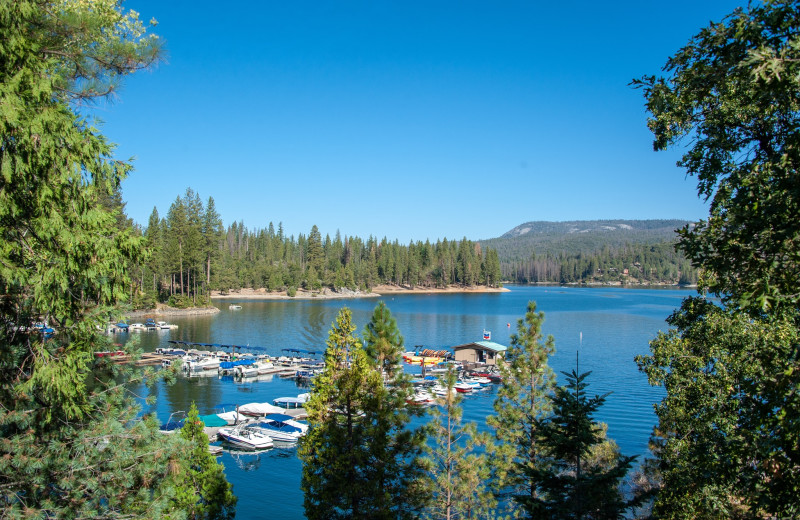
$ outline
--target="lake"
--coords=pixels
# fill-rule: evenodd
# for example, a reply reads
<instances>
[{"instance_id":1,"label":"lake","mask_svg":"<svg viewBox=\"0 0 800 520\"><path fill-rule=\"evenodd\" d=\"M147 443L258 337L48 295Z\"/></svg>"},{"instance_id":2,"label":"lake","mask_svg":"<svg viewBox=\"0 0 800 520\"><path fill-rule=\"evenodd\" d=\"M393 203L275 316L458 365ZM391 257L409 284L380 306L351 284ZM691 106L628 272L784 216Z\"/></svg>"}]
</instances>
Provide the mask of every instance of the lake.
<instances>
[{"instance_id":1,"label":"lake","mask_svg":"<svg viewBox=\"0 0 800 520\"><path fill-rule=\"evenodd\" d=\"M483 330L489 330L492 341L506 345L518 319L523 317L529 300L537 301L538 310L545 312L544 333L554 335L557 352L549 361L556 373L574 369L576 353L580 349L580 371L593 371L588 380L590 394L611 392L596 418L609 424L608 434L626 455L646 455L648 439L655 421L652 404L660 400L664 389L650 387L635 365L634 355L649 353L648 342L667 327L665 320L694 291L669 288L659 289L509 286L510 292L485 294L391 295L384 299L405 339L406 351L417 345L439 349L482 339ZM323 350L332 323L341 307L350 307L358 332L362 331L379 299L364 298L343 300L218 301L219 315L176 318L177 330L139 333L142 347L148 352L167 345L168 339L264 347L269 355L278 356L284 348ZM267 512L271 518L302 518L301 465L294 449L275 449L260 453L224 453L220 459L239 499L236 519L262 518ZM225 403L270 402L277 397L294 396L309 389L299 387L293 380L263 376L257 381L241 383L215 374L211 377L180 378L173 386L158 385L153 391L158 402L144 411L155 411L164 423L173 411L187 410L194 400L202 414L211 413L214 406ZM483 425L491 411L496 389L492 386L489 390L468 395L463 401L464 419ZM228 310L229 303L242 304L242 310Z\"/></svg>"}]
</instances>

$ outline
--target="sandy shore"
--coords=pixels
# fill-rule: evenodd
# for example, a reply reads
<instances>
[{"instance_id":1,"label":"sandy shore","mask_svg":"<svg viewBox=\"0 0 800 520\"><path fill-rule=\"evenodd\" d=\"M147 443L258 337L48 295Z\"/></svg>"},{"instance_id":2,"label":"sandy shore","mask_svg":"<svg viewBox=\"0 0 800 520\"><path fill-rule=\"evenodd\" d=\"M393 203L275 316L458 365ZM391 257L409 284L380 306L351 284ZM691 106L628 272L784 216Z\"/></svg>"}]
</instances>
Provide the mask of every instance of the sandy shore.
<instances>
[{"instance_id":1,"label":"sandy shore","mask_svg":"<svg viewBox=\"0 0 800 520\"><path fill-rule=\"evenodd\" d=\"M217 307L196 307L181 309L170 307L163 304L159 304L158 308L149 310L140 310L124 313L124 316L131 318L136 318L162 316L180 316L203 315L211 315L221 312Z\"/></svg>"},{"instance_id":2,"label":"sandy shore","mask_svg":"<svg viewBox=\"0 0 800 520\"><path fill-rule=\"evenodd\" d=\"M265 289L243 289L221 293L215 290L211 294L211 299L259 299L263 300L306 299L336 299L359 298L377 298L389 294L436 294L459 293L489 293L508 292L507 288L492 288L484 286L475 286L469 287L453 286L445 288L432 288L416 287L412 289L404 286L384 285L378 285L371 292L361 291L353 291L345 289L337 292L327 288L314 292L298 289L294 297L288 296L285 291L269 292Z\"/></svg>"}]
</instances>

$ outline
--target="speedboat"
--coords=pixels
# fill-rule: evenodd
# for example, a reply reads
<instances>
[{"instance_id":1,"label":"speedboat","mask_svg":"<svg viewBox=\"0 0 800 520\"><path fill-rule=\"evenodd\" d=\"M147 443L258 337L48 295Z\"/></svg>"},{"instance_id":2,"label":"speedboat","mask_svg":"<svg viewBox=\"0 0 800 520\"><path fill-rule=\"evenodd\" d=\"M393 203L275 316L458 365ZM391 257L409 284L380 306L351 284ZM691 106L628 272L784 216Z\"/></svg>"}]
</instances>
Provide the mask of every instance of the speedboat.
<instances>
[{"instance_id":1,"label":"speedboat","mask_svg":"<svg viewBox=\"0 0 800 520\"><path fill-rule=\"evenodd\" d=\"M409 404L416 405L423 405L433 403L434 399L430 392L427 392L423 390L419 390L405 402Z\"/></svg>"},{"instance_id":2,"label":"speedboat","mask_svg":"<svg viewBox=\"0 0 800 520\"><path fill-rule=\"evenodd\" d=\"M292 416L281 414L268 414L258 423L258 427L266 431L271 438L276 441L280 441L295 442L308 431L308 425L295 420Z\"/></svg>"},{"instance_id":3,"label":"speedboat","mask_svg":"<svg viewBox=\"0 0 800 520\"><path fill-rule=\"evenodd\" d=\"M234 366L234 376L240 378L257 376L259 373L259 367L257 363L253 363L249 364L245 364Z\"/></svg>"},{"instance_id":4,"label":"speedboat","mask_svg":"<svg viewBox=\"0 0 800 520\"><path fill-rule=\"evenodd\" d=\"M193 372L202 372L208 370L217 370L220 365L220 360L214 356L205 356L197 358L187 356L189 359L184 358L184 362L183 366L186 371Z\"/></svg>"},{"instance_id":5,"label":"speedboat","mask_svg":"<svg viewBox=\"0 0 800 520\"><path fill-rule=\"evenodd\" d=\"M472 376L464 377L463 376L462 381L468 383L476 383L482 385L490 384L492 380L486 377L475 375Z\"/></svg>"},{"instance_id":6,"label":"speedboat","mask_svg":"<svg viewBox=\"0 0 800 520\"><path fill-rule=\"evenodd\" d=\"M284 410L269 403L249 403L244 405L239 406L239 413L246 416L253 417L262 417L272 413L281 414Z\"/></svg>"},{"instance_id":7,"label":"speedboat","mask_svg":"<svg viewBox=\"0 0 800 520\"><path fill-rule=\"evenodd\" d=\"M159 329L169 330L170 329L177 329L178 325L174 324L170 324L164 321L158 321L156 324Z\"/></svg>"},{"instance_id":8,"label":"speedboat","mask_svg":"<svg viewBox=\"0 0 800 520\"><path fill-rule=\"evenodd\" d=\"M462 382L458 382L453 387L457 392L464 393L468 393L480 388L480 384L473 384Z\"/></svg>"},{"instance_id":9,"label":"speedboat","mask_svg":"<svg viewBox=\"0 0 800 520\"><path fill-rule=\"evenodd\" d=\"M439 384L435 384L430 390L435 396L443 397L447 396L448 391L446 387ZM456 392L455 388L450 391L454 395Z\"/></svg>"},{"instance_id":10,"label":"speedboat","mask_svg":"<svg viewBox=\"0 0 800 520\"><path fill-rule=\"evenodd\" d=\"M234 310L238 310L242 309L242 306L240 305L234 304L230 304L229 307L229 309Z\"/></svg>"},{"instance_id":11,"label":"speedboat","mask_svg":"<svg viewBox=\"0 0 800 520\"><path fill-rule=\"evenodd\" d=\"M219 429L218 436L224 441L230 444L241 448L253 450L272 448L274 444L272 439L264 429L256 426L246 424L229 428L223 427Z\"/></svg>"}]
</instances>

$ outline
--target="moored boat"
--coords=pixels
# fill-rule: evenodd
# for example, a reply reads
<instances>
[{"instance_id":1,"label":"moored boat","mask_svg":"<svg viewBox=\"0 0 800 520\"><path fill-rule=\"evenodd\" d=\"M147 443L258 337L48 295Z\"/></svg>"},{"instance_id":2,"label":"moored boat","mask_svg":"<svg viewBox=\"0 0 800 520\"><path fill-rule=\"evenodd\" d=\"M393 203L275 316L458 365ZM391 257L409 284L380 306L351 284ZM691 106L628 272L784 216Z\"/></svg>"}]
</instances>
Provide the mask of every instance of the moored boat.
<instances>
[{"instance_id":1,"label":"moored boat","mask_svg":"<svg viewBox=\"0 0 800 520\"><path fill-rule=\"evenodd\" d=\"M295 442L301 437L307 433L309 426L296 420L292 417L284 414L268 414L257 425L262 429L274 440L278 441Z\"/></svg>"},{"instance_id":2,"label":"moored boat","mask_svg":"<svg viewBox=\"0 0 800 520\"><path fill-rule=\"evenodd\" d=\"M246 424L244 425L236 426L229 428L224 427L220 428L217 435L222 440L230 444L244 449L255 450L272 448L274 444L272 438L267 434L265 430L259 427Z\"/></svg>"},{"instance_id":3,"label":"moored boat","mask_svg":"<svg viewBox=\"0 0 800 520\"><path fill-rule=\"evenodd\" d=\"M179 325L173 324L171 324L165 321L158 321L156 324L158 328L164 330L177 329Z\"/></svg>"},{"instance_id":4,"label":"moored boat","mask_svg":"<svg viewBox=\"0 0 800 520\"><path fill-rule=\"evenodd\" d=\"M284 410L269 403L250 403L239 406L239 413L246 416L255 417L262 417L274 413L281 414Z\"/></svg>"}]
</instances>

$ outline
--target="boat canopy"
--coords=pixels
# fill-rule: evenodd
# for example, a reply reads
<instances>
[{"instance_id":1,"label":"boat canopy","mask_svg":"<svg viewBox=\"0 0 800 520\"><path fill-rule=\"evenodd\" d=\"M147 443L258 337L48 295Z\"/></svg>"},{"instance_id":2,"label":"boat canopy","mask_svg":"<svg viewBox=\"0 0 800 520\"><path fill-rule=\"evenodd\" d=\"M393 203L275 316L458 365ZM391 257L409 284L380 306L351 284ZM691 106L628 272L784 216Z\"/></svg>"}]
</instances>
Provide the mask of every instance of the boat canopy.
<instances>
[{"instance_id":1,"label":"boat canopy","mask_svg":"<svg viewBox=\"0 0 800 520\"><path fill-rule=\"evenodd\" d=\"M290 420L294 420L294 417L290 416L290 415L274 413L275 414L270 414L266 415L264 419L268 421L274 421L285 422Z\"/></svg>"},{"instance_id":2,"label":"boat canopy","mask_svg":"<svg viewBox=\"0 0 800 520\"><path fill-rule=\"evenodd\" d=\"M212 414L208 415L203 415L198 417L200 421L202 421L206 427L216 427L227 426L228 422L224 419L220 417L216 414Z\"/></svg>"},{"instance_id":3,"label":"boat canopy","mask_svg":"<svg viewBox=\"0 0 800 520\"><path fill-rule=\"evenodd\" d=\"M241 345L225 344L194 342L178 340L169 340L168 342L170 343L195 347L200 347L222 349L240 349L262 351L267 351L266 347L253 346L247 345L243 346Z\"/></svg>"},{"instance_id":4,"label":"boat canopy","mask_svg":"<svg viewBox=\"0 0 800 520\"><path fill-rule=\"evenodd\" d=\"M264 421L260 422L259 425L261 427L265 427L267 430L272 429L288 433L299 432L303 432L302 428L292 425L286 423L282 420L271 419L270 416L266 416Z\"/></svg>"},{"instance_id":5,"label":"boat canopy","mask_svg":"<svg viewBox=\"0 0 800 520\"><path fill-rule=\"evenodd\" d=\"M251 365L255 363L255 359L243 359L230 362L220 362L220 369L230 369L236 366L247 365Z\"/></svg>"}]
</instances>

